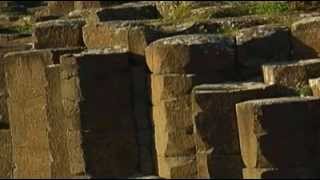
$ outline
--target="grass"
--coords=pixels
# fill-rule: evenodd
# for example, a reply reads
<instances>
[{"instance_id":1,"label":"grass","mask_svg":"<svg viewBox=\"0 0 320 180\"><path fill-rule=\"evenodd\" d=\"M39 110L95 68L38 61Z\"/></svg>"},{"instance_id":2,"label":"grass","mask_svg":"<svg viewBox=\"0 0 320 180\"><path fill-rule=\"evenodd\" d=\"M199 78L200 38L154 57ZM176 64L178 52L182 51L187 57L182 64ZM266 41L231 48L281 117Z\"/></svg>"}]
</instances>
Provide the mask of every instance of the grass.
<instances>
[{"instance_id":1,"label":"grass","mask_svg":"<svg viewBox=\"0 0 320 180\"><path fill-rule=\"evenodd\" d=\"M297 96L298 95L302 97L308 96L312 96L312 89L307 85L300 87L296 89Z\"/></svg>"},{"instance_id":2,"label":"grass","mask_svg":"<svg viewBox=\"0 0 320 180\"><path fill-rule=\"evenodd\" d=\"M17 26L5 28L0 28L0 33L4 33L13 34L15 33L28 34L32 33L32 25L25 25L23 26Z\"/></svg>"}]
</instances>

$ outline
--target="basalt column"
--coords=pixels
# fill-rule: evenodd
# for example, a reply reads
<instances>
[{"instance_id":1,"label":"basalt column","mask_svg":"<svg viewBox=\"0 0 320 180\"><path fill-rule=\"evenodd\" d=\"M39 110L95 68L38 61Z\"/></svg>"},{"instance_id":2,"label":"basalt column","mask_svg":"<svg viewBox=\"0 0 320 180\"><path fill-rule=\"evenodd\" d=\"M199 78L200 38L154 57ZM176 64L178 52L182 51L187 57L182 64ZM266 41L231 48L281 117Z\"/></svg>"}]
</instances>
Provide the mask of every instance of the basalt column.
<instances>
[{"instance_id":1,"label":"basalt column","mask_svg":"<svg viewBox=\"0 0 320 180\"><path fill-rule=\"evenodd\" d=\"M122 50L112 50L108 49L103 51L93 50L79 54L62 56L61 60L62 70L62 101L66 119L70 123L68 126L68 132L71 138L69 143L73 143L76 147L70 160L73 174L78 174L83 172L93 177L124 177L133 176L137 171L139 161L137 140L136 139L136 131L132 107L132 89L131 74L127 52Z\"/></svg>"},{"instance_id":2,"label":"basalt column","mask_svg":"<svg viewBox=\"0 0 320 180\"><path fill-rule=\"evenodd\" d=\"M197 149L197 158L198 178L242 178L242 173L243 163L241 158L236 115L235 104L239 102L251 99L260 98L271 97L275 95L275 88L274 86L256 82L248 82L244 83L209 84L207 84L197 86L193 89L192 98L192 105L196 147Z\"/></svg>"},{"instance_id":3,"label":"basalt column","mask_svg":"<svg viewBox=\"0 0 320 180\"><path fill-rule=\"evenodd\" d=\"M151 88L152 110L157 161L158 167L158 173L160 177L169 178L193 178L197 177L196 157L196 148L194 138L191 111L191 91L194 85L207 82L218 82L231 78L234 66L234 43L233 39L220 36L198 34L196 35L185 35L175 36L158 40L150 44L146 49L146 56L147 64L151 72Z\"/></svg>"},{"instance_id":4,"label":"basalt column","mask_svg":"<svg viewBox=\"0 0 320 180\"><path fill-rule=\"evenodd\" d=\"M243 170L244 178L313 178L317 177L317 164L319 156L318 140L317 135L319 127L320 110L319 112L320 99L317 97L307 97L303 98L297 97L286 97L282 98L278 98L255 100L246 101L236 105L237 118L238 122L240 141L241 152L245 167Z\"/></svg>"},{"instance_id":5,"label":"basalt column","mask_svg":"<svg viewBox=\"0 0 320 180\"><path fill-rule=\"evenodd\" d=\"M46 66L51 64L58 63L60 55L68 53L74 53L79 51L76 49L57 49L55 50L38 50L24 51L7 54L5 57L4 68L8 95L7 99L8 111L8 115L10 123L10 128L12 136L12 148L14 169L13 174L14 178L42 178L65 177L60 168L68 162L57 162L55 158L56 150L64 149L63 145L56 149L52 149L53 146L56 146L54 138L57 137L51 133L57 133L56 129L51 125L50 106L48 99L52 96L48 90L49 81L46 72Z\"/></svg>"}]
</instances>

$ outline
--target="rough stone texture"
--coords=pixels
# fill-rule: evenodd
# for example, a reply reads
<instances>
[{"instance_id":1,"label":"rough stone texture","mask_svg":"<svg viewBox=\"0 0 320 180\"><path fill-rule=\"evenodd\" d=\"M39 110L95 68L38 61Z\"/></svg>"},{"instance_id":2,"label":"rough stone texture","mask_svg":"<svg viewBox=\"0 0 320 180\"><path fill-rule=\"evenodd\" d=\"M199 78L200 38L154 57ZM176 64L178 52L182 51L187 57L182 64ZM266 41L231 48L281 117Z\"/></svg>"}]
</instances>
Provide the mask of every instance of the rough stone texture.
<instances>
[{"instance_id":1,"label":"rough stone texture","mask_svg":"<svg viewBox=\"0 0 320 180\"><path fill-rule=\"evenodd\" d=\"M316 97L306 97L304 98L296 97L277 98L257 100L253 100L240 103L236 105L237 118L239 130L240 143L242 158L246 168L277 168L281 171L287 169L298 169L305 168L310 170L316 166L315 158L318 158L317 150L318 140L317 136L319 125L318 119L320 115L319 107L320 103L320 99ZM292 175L294 171L290 171L288 175ZM246 178L255 178L247 176Z\"/></svg>"},{"instance_id":2,"label":"rough stone texture","mask_svg":"<svg viewBox=\"0 0 320 180\"><path fill-rule=\"evenodd\" d=\"M320 76L320 59L311 59L307 60L303 60L295 62L287 62L268 64L262 66L264 81L265 83L270 84L276 84L282 87L288 88L289 89L298 90L301 88L303 88L308 85L308 80L311 78L315 78Z\"/></svg>"},{"instance_id":3,"label":"rough stone texture","mask_svg":"<svg viewBox=\"0 0 320 180\"><path fill-rule=\"evenodd\" d=\"M320 24L320 17L308 17L294 23L291 28L292 39L293 53L293 57L296 59L305 59L319 57L320 49L320 45L316 37L320 36L320 32L318 31Z\"/></svg>"},{"instance_id":4,"label":"rough stone texture","mask_svg":"<svg viewBox=\"0 0 320 180\"><path fill-rule=\"evenodd\" d=\"M309 85L312 91L313 96L318 96L319 98L320 94L320 78L316 78L314 79L309 79Z\"/></svg>"},{"instance_id":5,"label":"rough stone texture","mask_svg":"<svg viewBox=\"0 0 320 180\"><path fill-rule=\"evenodd\" d=\"M13 174L15 178L48 178L55 177L55 170L53 164L56 164L55 159L51 159L53 154L50 150L54 151L49 144L50 138L50 132L51 127L49 122L51 118L48 113L48 97L50 97L47 90L48 80L46 77L45 67L58 61L60 55L64 53L72 53L78 51L74 49L57 49L55 50L37 50L17 52L6 54L4 64L5 78L8 94L7 102L8 106L8 111L10 122L10 127L12 135L13 151L13 162L15 167Z\"/></svg>"},{"instance_id":6,"label":"rough stone texture","mask_svg":"<svg viewBox=\"0 0 320 180\"><path fill-rule=\"evenodd\" d=\"M149 45L146 49L147 64L149 68L153 74L180 73L203 73L215 71L216 72L221 71L232 70L234 67L234 40L223 36L199 34L193 35L180 35L161 39L154 42Z\"/></svg>"},{"instance_id":7,"label":"rough stone texture","mask_svg":"<svg viewBox=\"0 0 320 180\"><path fill-rule=\"evenodd\" d=\"M126 48L133 54L134 58L141 62L145 63L144 60L145 49L149 43L164 36L162 33L148 26L143 25L144 21L109 21L111 22L95 23L90 23L83 27L83 36L84 42L87 48L93 49L98 48L102 49L105 48L111 48L115 47L120 48Z\"/></svg>"},{"instance_id":8,"label":"rough stone texture","mask_svg":"<svg viewBox=\"0 0 320 180\"><path fill-rule=\"evenodd\" d=\"M252 27L239 30L236 34L237 50L237 61L240 68L241 75L245 78L256 76L261 74L261 65L270 62L289 61L290 51L289 33L288 28L284 26L268 25L261 25L259 26Z\"/></svg>"},{"instance_id":9,"label":"rough stone texture","mask_svg":"<svg viewBox=\"0 0 320 180\"><path fill-rule=\"evenodd\" d=\"M144 66L132 66L131 68L133 84L133 106L134 118L136 122L136 125L138 133L138 137L140 164L140 170L141 175L147 175L154 174L155 172L154 146L154 136L153 138L154 131L152 125L151 115L150 110L150 104L149 89L148 85L149 77Z\"/></svg>"},{"instance_id":10,"label":"rough stone texture","mask_svg":"<svg viewBox=\"0 0 320 180\"><path fill-rule=\"evenodd\" d=\"M13 165L12 162L12 147L11 138L11 134L9 129L0 129L0 178L12 178Z\"/></svg>"},{"instance_id":11,"label":"rough stone texture","mask_svg":"<svg viewBox=\"0 0 320 180\"><path fill-rule=\"evenodd\" d=\"M128 20L149 19L156 19L160 16L156 8L155 3L156 2L148 1L143 1L141 2L127 3L102 9L96 11L95 15L97 19L97 21L104 22L102 21L119 20Z\"/></svg>"},{"instance_id":12,"label":"rough stone texture","mask_svg":"<svg viewBox=\"0 0 320 180\"><path fill-rule=\"evenodd\" d=\"M88 173L93 177L119 177L132 176L137 170L139 161L138 150L138 146L136 140L136 133L132 110L131 93L131 74L128 63L128 52L121 50L109 50L100 51L91 51L70 56L64 56L61 58L63 83L62 81L63 102L63 106L66 117L70 123L69 128L77 132L81 133L81 139L83 155L77 155L79 159L74 158L74 161L80 161L85 165L78 164L80 168L85 167L84 173Z\"/></svg>"},{"instance_id":13,"label":"rough stone texture","mask_svg":"<svg viewBox=\"0 0 320 180\"><path fill-rule=\"evenodd\" d=\"M70 169L69 153L70 149L68 147L67 129L63 111L61 92L61 72L60 65L49 65L46 69L46 78L48 82L47 90L47 101L48 113L47 111L49 129L48 133L50 152L52 160L51 167L51 177L67 178L72 175Z\"/></svg>"},{"instance_id":14,"label":"rough stone texture","mask_svg":"<svg viewBox=\"0 0 320 180\"><path fill-rule=\"evenodd\" d=\"M74 1L74 8L77 10L87 9L96 8L100 8L104 7L108 5L108 2L104 1Z\"/></svg>"},{"instance_id":15,"label":"rough stone texture","mask_svg":"<svg viewBox=\"0 0 320 180\"><path fill-rule=\"evenodd\" d=\"M158 157L158 161L159 175L160 177L168 179L169 178L196 178L196 173L197 175L196 168L196 162L195 157Z\"/></svg>"},{"instance_id":16,"label":"rough stone texture","mask_svg":"<svg viewBox=\"0 0 320 180\"><path fill-rule=\"evenodd\" d=\"M297 179L316 178L317 176L315 175L316 171L315 169L306 169L302 168L298 169L282 169L280 170L276 168L261 168L257 169L253 168L245 168L243 171L243 177L246 179Z\"/></svg>"},{"instance_id":17,"label":"rough stone texture","mask_svg":"<svg viewBox=\"0 0 320 180\"><path fill-rule=\"evenodd\" d=\"M195 133L198 161L198 170L199 168L198 176L201 178L241 178L243 165L241 161L240 148L238 138L238 131L237 126L235 104L246 100L258 98L274 97L276 92L274 86L256 82L248 82L244 83L211 84L206 84L194 87L192 95L192 113Z\"/></svg>"},{"instance_id":18,"label":"rough stone texture","mask_svg":"<svg viewBox=\"0 0 320 180\"><path fill-rule=\"evenodd\" d=\"M57 15L62 16L66 14L67 14L74 9L74 2L72 1L48 1L48 14L51 15Z\"/></svg>"},{"instance_id":19,"label":"rough stone texture","mask_svg":"<svg viewBox=\"0 0 320 180\"><path fill-rule=\"evenodd\" d=\"M86 22L80 19L76 19L78 20L55 20L44 22L37 23L34 28L33 32L33 36L35 39L35 48L39 49L52 48L56 48L79 47L83 47L84 45L82 35L82 27L85 23Z\"/></svg>"}]
</instances>

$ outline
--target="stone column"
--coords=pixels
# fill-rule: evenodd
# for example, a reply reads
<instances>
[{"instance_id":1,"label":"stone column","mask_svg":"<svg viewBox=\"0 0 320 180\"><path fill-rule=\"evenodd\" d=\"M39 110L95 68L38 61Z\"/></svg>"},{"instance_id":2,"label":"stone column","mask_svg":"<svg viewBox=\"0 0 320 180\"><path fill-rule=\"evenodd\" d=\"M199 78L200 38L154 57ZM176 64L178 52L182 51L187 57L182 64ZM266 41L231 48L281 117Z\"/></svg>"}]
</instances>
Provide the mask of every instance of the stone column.
<instances>
[{"instance_id":1,"label":"stone column","mask_svg":"<svg viewBox=\"0 0 320 180\"><path fill-rule=\"evenodd\" d=\"M276 98L246 101L236 105L237 118L239 130L241 152L245 167L243 171L245 178L316 178L317 159L319 158L319 151L317 133L318 134L320 113L319 109L320 99L316 97L308 97L304 98L296 97L286 97L282 98Z\"/></svg>"},{"instance_id":2,"label":"stone column","mask_svg":"<svg viewBox=\"0 0 320 180\"><path fill-rule=\"evenodd\" d=\"M74 150L70 160L73 174L77 174L86 173L93 177L126 177L133 176L137 171L139 159L136 128L133 116L132 103L132 88L131 73L129 65L128 53L122 49L118 50L107 49L106 51L94 50L77 54L64 56L61 58L62 72L62 102L66 118L69 123L67 127L71 138L70 143L74 144Z\"/></svg>"},{"instance_id":3,"label":"stone column","mask_svg":"<svg viewBox=\"0 0 320 180\"><path fill-rule=\"evenodd\" d=\"M271 97L275 96L276 90L274 86L256 82L247 82L245 83L208 84L196 86L193 90L192 97L192 105L194 129L197 154L197 158L198 178L242 178L242 170L243 166L240 149L236 116L235 104L239 102L251 99Z\"/></svg>"},{"instance_id":4,"label":"stone column","mask_svg":"<svg viewBox=\"0 0 320 180\"><path fill-rule=\"evenodd\" d=\"M58 169L53 168L63 166L57 162L54 155L55 151L53 147L58 146L57 149L64 148L58 144L50 144L52 138L56 138L51 132L55 134L57 129L50 123L59 123L57 122L50 122L51 118L49 110L51 104L48 104L51 95L48 89L49 81L46 72L46 66L51 64L58 63L60 55L67 53L73 53L79 50L75 49L59 49L55 50L35 50L10 53L5 56L5 62L4 66L5 76L8 94L7 102L8 106L8 116L10 120L10 127L12 136L13 152L13 161L15 169L13 171L14 178L40 178L63 177ZM58 163L55 167L54 163ZM66 163L60 161L60 163Z\"/></svg>"},{"instance_id":5,"label":"stone column","mask_svg":"<svg viewBox=\"0 0 320 180\"><path fill-rule=\"evenodd\" d=\"M146 50L146 56L147 64L151 72L151 88L152 110L155 133L155 142L158 165L158 172L160 177L169 178L193 178L197 177L196 159L196 149L194 139L191 111L191 91L194 86L204 82L218 82L224 80L232 70L234 66L234 40L223 36L205 35L181 35L158 40L150 44Z\"/></svg>"}]
</instances>

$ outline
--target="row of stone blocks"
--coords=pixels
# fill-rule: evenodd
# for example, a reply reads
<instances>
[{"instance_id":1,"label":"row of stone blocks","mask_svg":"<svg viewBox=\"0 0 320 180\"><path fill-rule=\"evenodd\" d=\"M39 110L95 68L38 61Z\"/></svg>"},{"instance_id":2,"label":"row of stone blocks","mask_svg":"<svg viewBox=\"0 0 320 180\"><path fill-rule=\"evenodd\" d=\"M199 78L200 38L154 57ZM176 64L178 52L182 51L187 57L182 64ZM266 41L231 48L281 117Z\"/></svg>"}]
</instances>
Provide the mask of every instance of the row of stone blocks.
<instances>
[{"instance_id":1,"label":"row of stone blocks","mask_svg":"<svg viewBox=\"0 0 320 180\"><path fill-rule=\"evenodd\" d=\"M100 176L107 174L112 176L113 172L107 172L105 168L99 169L101 165L112 157L119 163L119 156L112 156L123 147L111 140L112 149L99 146L106 143L108 138L119 133L119 140L125 133L126 147L130 150L131 156L118 166L113 165L112 170L123 170L123 164L135 164L138 156L136 148L133 120L125 116L130 114L130 100L129 93L128 54L124 53L116 54L110 52L70 55L60 56L67 53L75 53L81 50L41 50L13 53L6 56L5 68L8 93L8 101L13 143L13 161L15 165L14 177L38 176L45 177L62 177L63 173L80 174L85 172ZM233 105L239 102L255 98L275 97L274 86L257 83L253 83L200 86L194 89L196 104L192 104L191 90L196 84L218 82L228 80L225 75L233 71L233 43L232 39L219 36L205 35L189 35L163 39L152 44L146 49L148 66L154 72L151 77L151 85L155 132L155 138L158 161L159 175L165 177L221 177L230 176L231 171L234 177L241 177L241 160L239 144L236 139L237 133L235 121L234 109ZM220 131L213 131L216 129L220 130L230 136L216 138ZM66 162L63 166L59 165L63 159L68 159L70 163L69 171ZM112 123L108 124L104 117L113 117ZM34 148L39 146L40 151L33 154ZM210 122L211 117L223 122ZM82 154L90 157L81 158L76 156ZM46 68L49 64L58 64L60 59L62 65L52 65ZM193 129L193 115L195 119L195 129ZM98 154L102 152L106 153L108 157ZM35 158L41 162L34 165ZM84 146L79 148L81 139ZM95 152L90 151L93 147L97 148ZM84 100L80 98L79 89ZM64 145L71 148L63 149ZM108 107L103 103L108 101ZM40 137L41 141L34 139ZM115 96L115 91L120 96ZM94 143L89 145L85 142Z\"/></svg>"},{"instance_id":2,"label":"row of stone blocks","mask_svg":"<svg viewBox=\"0 0 320 180\"><path fill-rule=\"evenodd\" d=\"M12 165L5 165L8 177L23 178L52 178L69 177L89 174L94 177L105 177L130 176L138 171L139 156L136 138L136 132L131 99L132 79L129 65L128 52L121 50L109 50L80 53L81 49L47 49L43 50L33 50L6 54L4 67L7 86L7 100L12 140ZM6 161L10 155L3 153L3 157L7 155Z\"/></svg>"},{"instance_id":3,"label":"row of stone blocks","mask_svg":"<svg viewBox=\"0 0 320 180\"><path fill-rule=\"evenodd\" d=\"M37 24L34 29L35 45L36 48L50 48L73 47L85 46L90 49L119 47L128 48L130 52L136 56L144 56L146 47L155 40L180 33L187 34L201 32L197 29L190 29L186 31L176 32L171 32L165 31L155 25L152 25L152 20L122 21L112 21L104 20L104 15L100 15L108 10L103 9L93 13L90 17L95 17L96 21L92 21L92 18L88 18L86 23L84 19L80 20L61 20L45 22ZM287 27L275 25L264 25L241 29L236 33L235 38L236 55L235 57L236 65L240 71L239 74L245 78L253 77L262 73L260 67L263 63L285 61L291 59L308 59L318 57L319 46L313 39L314 33L318 33L318 27L319 17L312 18L307 18L293 24L290 31ZM214 33L220 26L216 23L212 23L210 32Z\"/></svg>"},{"instance_id":4,"label":"row of stone blocks","mask_svg":"<svg viewBox=\"0 0 320 180\"><path fill-rule=\"evenodd\" d=\"M270 116L279 122L291 117L286 112L283 118L276 118L278 112L285 111L291 107L295 108L295 102L301 103L297 108L302 107L300 111L296 111L297 122L309 124L309 118L303 118L305 114L312 114L313 118L318 118L319 114L313 108L310 112L308 106L317 107L318 99L302 99L296 98L265 99L282 96L284 91L292 87L292 80L295 86L307 82L309 78L318 76L319 59L308 60L269 65L263 68L267 84L254 82L207 85L195 86L204 83L215 83L229 80L225 74L233 71L232 61L234 53L233 44L231 39L207 35L185 35L159 40L148 46L146 50L146 58L149 69L153 72L151 76L151 94L153 106L153 119L155 131L155 140L159 173L160 177L173 178L187 177L192 178L233 178L292 177L300 175L304 177L315 176L315 174L303 174L308 171L313 169L303 165L293 166L288 159L280 157L270 157L270 148L279 143L276 137L282 133L273 135L268 140L276 144L270 144L266 147L262 144L255 143L255 148L260 149L267 148L269 154L252 150L247 154L246 149L254 148L247 142L251 138L256 138L254 134L243 133L239 126L252 120L241 117L247 113L252 114L256 111L244 112L239 111L238 119L236 113L236 104L253 99L263 99L261 102L269 102L272 111L265 114L266 117ZM276 164L272 161L270 166L255 166L247 165L247 161L251 161L256 156L284 162L288 160L288 164ZM311 132L301 140L307 142L311 139L315 139L317 130L298 129L301 133ZM300 68L304 75L302 79L297 77L296 70L289 68L293 66ZM280 140L291 142L301 137L286 137ZM283 127L283 134L287 131L286 126L280 122L280 132ZM276 67L277 71L268 72L268 68ZM316 149L315 140L308 145ZM301 156L310 156L305 150ZM269 81L270 77L280 77L275 80ZM282 69L291 69L284 73L280 73ZM293 162L300 160L291 156ZM240 148L239 137L243 141ZM292 95L292 93L286 91L286 95ZM301 148L305 148L304 144L300 144ZM317 127L311 123L310 127ZM283 152L276 147L276 151ZM282 104L279 108L276 104ZM295 156L300 156L298 152ZM286 80L280 81L281 78ZM201 47L201 51L197 50ZM240 137L238 131L240 129ZM253 102L260 102L259 100Z\"/></svg>"}]
</instances>

